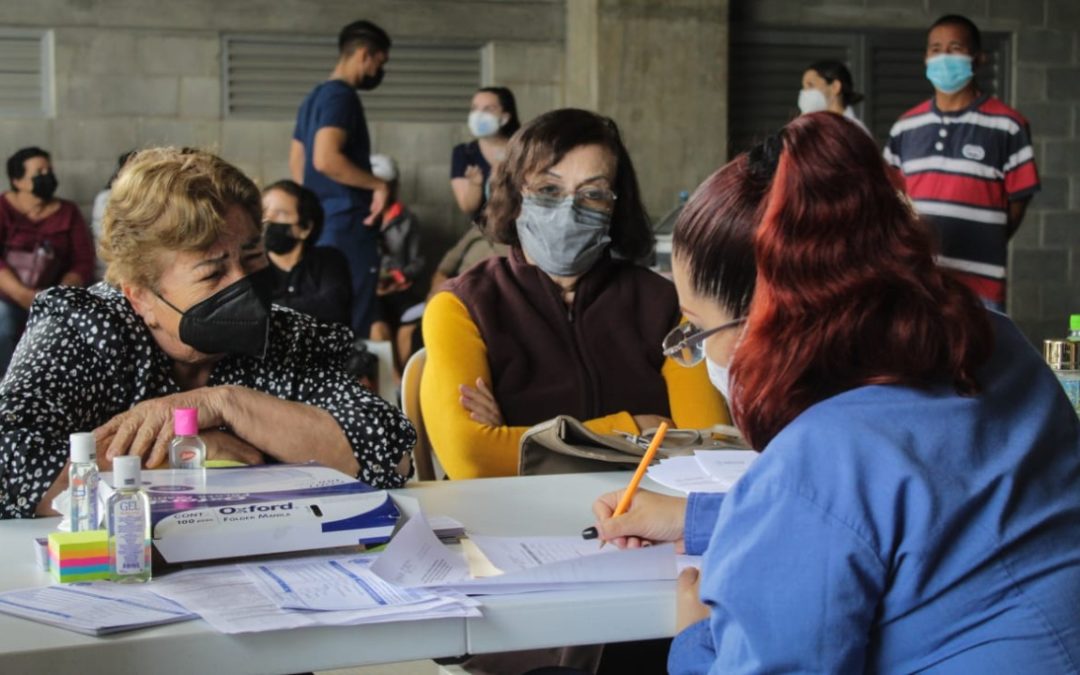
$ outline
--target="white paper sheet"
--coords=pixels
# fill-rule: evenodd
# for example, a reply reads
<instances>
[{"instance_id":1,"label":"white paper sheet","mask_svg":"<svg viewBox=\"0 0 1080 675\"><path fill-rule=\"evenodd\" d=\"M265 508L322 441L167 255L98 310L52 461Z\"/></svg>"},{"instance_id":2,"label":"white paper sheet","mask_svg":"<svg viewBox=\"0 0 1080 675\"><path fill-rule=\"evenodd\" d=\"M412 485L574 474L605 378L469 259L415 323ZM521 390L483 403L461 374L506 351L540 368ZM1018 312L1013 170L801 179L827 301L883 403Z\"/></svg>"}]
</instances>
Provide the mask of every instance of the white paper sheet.
<instances>
[{"instance_id":1,"label":"white paper sheet","mask_svg":"<svg viewBox=\"0 0 1080 675\"><path fill-rule=\"evenodd\" d=\"M730 489L749 468L758 457L759 453L748 450L713 450L711 451L695 451L695 458L707 474Z\"/></svg>"},{"instance_id":2,"label":"white paper sheet","mask_svg":"<svg viewBox=\"0 0 1080 675\"><path fill-rule=\"evenodd\" d=\"M195 615L172 602L161 598L142 587L137 588L102 582L83 584L56 585L39 588L11 591L0 594L0 612L90 635L101 635L139 628L195 619Z\"/></svg>"},{"instance_id":3,"label":"white paper sheet","mask_svg":"<svg viewBox=\"0 0 1080 675\"><path fill-rule=\"evenodd\" d=\"M422 512L412 516L398 532L372 565L371 570L385 580L400 586L409 587L448 585L469 579L468 565L461 554L450 551L435 535Z\"/></svg>"},{"instance_id":4,"label":"white paper sheet","mask_svg":"<svg viewBox=\"0 0 1080 675\"><path fill-rule=\"evenodd\" d=\"M614 546L600 548L598 540L584 540L580 536L560 537L523 537L517 538L474 535L470 539L483 553L494 567L504 573L520 572L541 566L593 555L608 553L617 550Z\"/></svg>"},{"instance_id":5,"label":"white paper sheet","mask_svg":"<svg viewBox=\"0 0 1080 675\"><path fill-rule=\"evenodd\" d=\"M299 559L242 565L242 569L257 583L261 591L279 607L285 609L320 610L358 610L410 605L440 599L435 594L394 585L385 581L370 570L371 557L326 559Z\"/></svg>"},{"instance_id":6,"label":"white paper sheet","mask_svg":"<svg viewBox=\"0 0 1080 675\"><path fill-rule=\"evenodd\" d=\"M563 589L579 585L606 582L674 579L676 575L676 565L673 545L666 545L621 551L611 545L600 551L598 541L584 541L579 537L542 537L504 538L473 535L470 539L503 575L475 578L471 576L463 554L449 549L438 540L422 516L414 516L399 532L370 568L391 583L407 586L435 588L473 594L520 592Z\"/></svg>"},{"instance_id":7,"label":"white paper sheet","mask_svg":"<svg viewBox=\"0 0 1080 675\"><path fill-rule=\"evenodd\" d=\"M728 486L710 476L693 456L679 456L663 460L658 464L650 467L647 474L648 478L665 487L685 493L696 492L727 492Z\"/></svg>"},{"instance_id":8,"label":"white paper sheet","mask_svg":"<svg viewBox=\"0 0 1080 675\"><path fill-rule=\"evenodd\" d=\"M343 611L298 611L281 609L261 592L256 584L238 565L228 565L185 570L153 581L151 585L153 592L173 600L198 614L219 632L232 634L328 625L353 625L438 618L480 616L477 603L457 595L442 593L437 601L399 607Z\"/></svg>"},{"instance_id":9,"label":"white paper sheet","mask_svg":"<svg viewBox=\"0 0 1080 675\"><path fill-rule=\"evenodd\" d=\"M746 450L697 450L693 456L679 456L666 459L649 468L647 475L652 480L668 488L686 493L697 492L717 492L721 493L729 491L758 457L758 453Z\"/></svg>"}]
</instances>

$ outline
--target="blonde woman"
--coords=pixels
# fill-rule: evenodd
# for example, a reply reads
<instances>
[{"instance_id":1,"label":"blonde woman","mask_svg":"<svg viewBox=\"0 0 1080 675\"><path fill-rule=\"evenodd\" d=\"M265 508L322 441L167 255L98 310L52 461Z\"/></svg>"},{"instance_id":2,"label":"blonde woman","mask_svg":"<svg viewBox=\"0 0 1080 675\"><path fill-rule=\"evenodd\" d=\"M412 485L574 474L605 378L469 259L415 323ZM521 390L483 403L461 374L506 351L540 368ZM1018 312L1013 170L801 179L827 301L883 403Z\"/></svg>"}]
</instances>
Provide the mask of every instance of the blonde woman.
<instances>
[{"instance_id":1,"label":"blonde woman","mask_svg":"<svg viewBox=\"0 0 1080 675\"><path fill-rule=\"evenodd\" d=\"M401 414L362 388L343 368L352 342L352 332L270 304L267 290L259 189L239 170L209 153L152 148L138 153L117 178L104 219L100 253L107 264L106 281L89 288L54 288L39 294L32 307L28 327L0 389L0 518L26 517L50 513L51 498L65 487L67 439L70 432L93 430L98 438L99 462L106 469L117 455L139 455L148 468L160 467L166 459L173 408L196 406L210 456L259 464L266 458L284 462L315 460L383 488L402 485L415 432Z\"/></svg>"}]
</instances>

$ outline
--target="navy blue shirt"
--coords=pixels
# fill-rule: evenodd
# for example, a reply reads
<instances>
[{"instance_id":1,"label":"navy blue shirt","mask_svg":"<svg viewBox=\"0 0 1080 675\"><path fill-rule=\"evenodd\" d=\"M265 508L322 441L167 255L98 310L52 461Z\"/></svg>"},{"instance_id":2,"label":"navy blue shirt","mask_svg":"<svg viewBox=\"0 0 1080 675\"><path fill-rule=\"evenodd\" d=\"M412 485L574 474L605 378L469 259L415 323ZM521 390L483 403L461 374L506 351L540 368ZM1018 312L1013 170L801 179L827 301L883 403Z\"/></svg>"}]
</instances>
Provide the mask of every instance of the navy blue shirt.
<instances>
[{"instance_id":1,"label":"navy blue shirt","mask_svg":"<svg viewBox=\"0 0 1080 675\"><path fill-rule=\"evenodd\" d=\"M668 666L673 674L790 672L841 673L1077 673L1080 665L1080 424L1059 383L1034 349L1006 317L993 313L995 355L978 373L982 394L962 397L949 387L862 386L811 406L775 436L758 459L727 495L692 494L686 511L686 552L704 553L700 594L712 615L676 636Z\"/></svg>"},{"instance_id":2,"label":"navy blue shirt","mask_svg":"<svg viewBox=\"0 0 1080 675\"><path fill-rule=\"evenodd\" d=\"M451 179L465 177L465 173L468 166L475 165L479 167L483 176L485 185L489 180L492 168L483 155L477 141L459 144L452 149Z\"/></svg>"},{"instance_id":3,"label":"navy blue shirt","mask_svg":"<svg viewBox=\"0 0 1080 675\"><path fill-rule=\"evenodd\" d=\"M370 172L370 140L362 105L355 89L340 80L332 79L317 85L299 107L293 138L303 144L305 150L303 184L317 195L328 219L341 213L359 212L366 216L370 209L372 191L341 184L314 169L313 156L315 136L320 129L328 127L340 128L346 132L346 140L341 152L357 167Z\"/></svg>"},{"instance_id":4,"label":"navy blue shirt","mask_svg":"<svg viewBox=\"0 0 1080 675\"><path fill-rule=\"evenodd\" d=\"M489 193L489 182L493 168L484 157L479 146L479 141L474 141L467 143L463 143L454 147L452 152L451 179L464 178L466 170L471 164L479 167L483 177L483 191L481 203L476 212L478 214L484 209Z\"/></svg>"}]
</instances>

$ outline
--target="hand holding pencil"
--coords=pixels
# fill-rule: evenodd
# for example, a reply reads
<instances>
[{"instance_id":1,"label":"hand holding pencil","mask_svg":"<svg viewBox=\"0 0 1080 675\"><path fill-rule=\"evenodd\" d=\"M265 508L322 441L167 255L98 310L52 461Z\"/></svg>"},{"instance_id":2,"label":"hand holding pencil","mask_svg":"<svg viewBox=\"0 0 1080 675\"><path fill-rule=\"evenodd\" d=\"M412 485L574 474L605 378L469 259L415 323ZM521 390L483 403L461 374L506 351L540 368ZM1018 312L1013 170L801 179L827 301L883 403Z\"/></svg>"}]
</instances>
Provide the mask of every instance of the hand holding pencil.
<instances>
[{"instance_id":1,"label":"hand holding pencil","mask_svg":"<svg viewBox=\"0 0 1080 675\"><path fill-rule=\"evenodd\" d=\"M603 495L593 503L593 512L597 519L596 527L587 528L583 534L586 538L599 538L604 542L610 541L620 548L635 548L652 543L675 542L677 550L681 551L685 517L686 499L637 489L666 432L666 425L662 425L650 445L651 454L647 451L627 488Z\"/></svg>"}]
</instances>

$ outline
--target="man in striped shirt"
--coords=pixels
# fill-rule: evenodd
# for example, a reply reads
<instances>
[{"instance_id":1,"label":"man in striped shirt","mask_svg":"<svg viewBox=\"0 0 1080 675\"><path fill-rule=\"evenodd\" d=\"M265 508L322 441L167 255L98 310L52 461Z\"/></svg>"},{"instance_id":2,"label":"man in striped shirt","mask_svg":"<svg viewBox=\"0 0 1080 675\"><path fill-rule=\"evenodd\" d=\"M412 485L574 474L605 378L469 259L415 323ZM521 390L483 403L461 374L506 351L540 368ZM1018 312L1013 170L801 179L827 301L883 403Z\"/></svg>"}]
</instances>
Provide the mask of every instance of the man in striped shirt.
<instances>
[{"instance_id":1,"label":"man in striped shirt","mask_svg":"<svg viewBox=\"0 0 1080 675\"><path fill-rule=\"evenodd\" d=\"M972 74L984 61L979 30L968 18L952 14L939 19L929 30L926 57L927 77L935 87L934 97L903 114L893 127L884 154L887 161L901 173L916 209L935 227L939 240L939 264L950 268L992 308L1005 310L1007 243L1020 224L1032 195L1040 189L1027 120L995 97L981 92Z\"/></svg>"}]
</instances>

